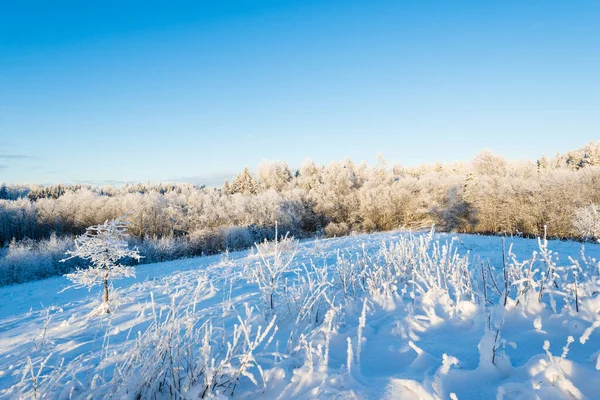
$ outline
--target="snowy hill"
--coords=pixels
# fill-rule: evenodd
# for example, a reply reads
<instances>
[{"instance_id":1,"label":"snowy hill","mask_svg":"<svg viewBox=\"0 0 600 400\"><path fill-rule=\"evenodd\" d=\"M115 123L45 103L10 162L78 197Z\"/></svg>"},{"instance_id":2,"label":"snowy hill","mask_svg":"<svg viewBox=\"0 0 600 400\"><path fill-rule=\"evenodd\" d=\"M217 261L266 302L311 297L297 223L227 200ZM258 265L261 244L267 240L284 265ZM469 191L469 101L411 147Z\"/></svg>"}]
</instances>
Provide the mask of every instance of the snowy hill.
<instances>
[{"instance_id":1,"label":"snowy hill","mask_svg":"<svg viewBox=\"0 0 600 400\"><path fill-rule=\"evenodd\" d=\"M139 266L136 277L115 281L111 315L97 315L94 311L101 301L97 290L66 289L70 283L63 277L0 288L0 398L220 398L338 398L355 399L594 398L600 389L600 301L600 245L586 244L584 254L580 243L521 239L480 236L397 232L298 242L287 240L250 251Z\"/></svg>"}]
</instances>

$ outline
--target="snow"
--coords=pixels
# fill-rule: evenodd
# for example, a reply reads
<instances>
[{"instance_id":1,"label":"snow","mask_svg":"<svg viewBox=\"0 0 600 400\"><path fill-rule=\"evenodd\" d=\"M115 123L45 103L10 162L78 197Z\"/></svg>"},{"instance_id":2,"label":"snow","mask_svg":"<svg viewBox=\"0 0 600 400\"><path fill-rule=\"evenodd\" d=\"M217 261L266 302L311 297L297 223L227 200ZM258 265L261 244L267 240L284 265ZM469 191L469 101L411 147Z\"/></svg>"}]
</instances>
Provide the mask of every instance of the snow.
<instances>
[{"instance_id":1,"label":"snow","mask_svg":"<svg viewBox=\"0 0 600 400\"><path fill-rule=\"evenodd\" d=\"M496 237L468 235L435 234L430 243L427 233L392 232L280 244L270 256L269 248L138 266L135 277L115 281L111 293L111 315L93 314L102 300L98 290L68 289L69 281L63 277L0 288L0 398L137 398L195 398L204 397L330 399L456 399L594 398L600 389L600 306L598 264L600 245L586 243L582 261L582 244L569 241L541 241L519 238L504 238ZM268 271L277 265L275 281L269 282ZM572 281L574 265L578 265L577 285ZM504 276L508 276L509 294L505 296ZM528 263L536 251L535 263L532 269ZM487 283L484 297L483 275Z\"/></svg>"}]
</instances>

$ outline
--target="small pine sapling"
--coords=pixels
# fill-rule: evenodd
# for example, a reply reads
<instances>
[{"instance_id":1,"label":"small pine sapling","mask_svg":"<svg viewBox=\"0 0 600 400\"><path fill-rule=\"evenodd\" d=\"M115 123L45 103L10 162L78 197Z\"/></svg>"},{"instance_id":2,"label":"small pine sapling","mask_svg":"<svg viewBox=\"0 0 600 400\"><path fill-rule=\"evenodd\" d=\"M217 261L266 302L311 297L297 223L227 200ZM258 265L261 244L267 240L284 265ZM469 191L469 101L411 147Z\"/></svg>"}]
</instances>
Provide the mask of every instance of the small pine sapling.
<instances>
[{"instance_id":1,"label":"small pine sapling","mask_svg":"<svg viewBox=\"0 0 600 400\"><path fill-rule=\"evenodd\" d=\"M70 257L64 258L62 262L78 257L89 261L92 265L87 269L78 269L74 272L65 275L78 287L86 287L90 288L99 284L103 284L104 290L103 303L101 307L104 313L110 313L109 302L109 280L113 280L118 278L135 276L135 268L123 265L118 262L125 258L131 258L139 261L141 257L137 248L129 248L127 240L128 236L127 231L128 223L122 217L114 220L108 220L103 224L88 227L85 233L75 239L75 250L69 250L66 254Z\"/></svg>"}]
</instances>

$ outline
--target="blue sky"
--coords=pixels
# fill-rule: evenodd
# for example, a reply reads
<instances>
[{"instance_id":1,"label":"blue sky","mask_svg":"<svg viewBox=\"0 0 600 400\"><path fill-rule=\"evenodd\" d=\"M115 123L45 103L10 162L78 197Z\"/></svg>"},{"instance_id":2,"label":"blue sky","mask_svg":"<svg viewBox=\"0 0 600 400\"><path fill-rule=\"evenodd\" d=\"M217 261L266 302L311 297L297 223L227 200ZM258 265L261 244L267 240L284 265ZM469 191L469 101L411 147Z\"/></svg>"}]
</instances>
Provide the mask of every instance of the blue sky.
<instances>
[{"instance_id":1,"label":"blue sky","mask_svg":"<svg viewBox=\"0 0 600 400\"><path fill-rule=\"evenodd\" d=\"M213 184L249 165L253 167L263 159L284 160L297 167L307 158L322 164L347 157L374 162L379 152L391 163L414 164L468 160L485 147L512 159L531 158L579 147L600 137L600 1L265 1L104 1L41 2L23 0L0 4L0 181L18 183L90 182L95 183L182 180Z\"/></svg>"}]
</instances>

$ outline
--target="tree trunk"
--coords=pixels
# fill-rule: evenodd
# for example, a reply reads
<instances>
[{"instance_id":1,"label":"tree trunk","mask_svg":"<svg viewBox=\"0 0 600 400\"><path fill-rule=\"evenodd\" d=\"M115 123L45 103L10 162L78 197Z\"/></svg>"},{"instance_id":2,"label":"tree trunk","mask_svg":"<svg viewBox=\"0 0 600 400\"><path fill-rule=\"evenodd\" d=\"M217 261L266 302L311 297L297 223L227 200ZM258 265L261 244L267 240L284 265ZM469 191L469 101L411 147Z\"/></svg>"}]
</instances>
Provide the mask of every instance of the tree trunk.
<instances>
[{"instance_id":1,"label":"tree trunk","mask_svg":"<svg viewBox=\"0 0 600 400\"><path fill-rule=\"evenodd\" d=\"M108 278L107 275L104 279L104 299L105 311L107 314L110 313L109 305L108 300L109 300L108 293Z\"/></svg>"}]
</instances>

